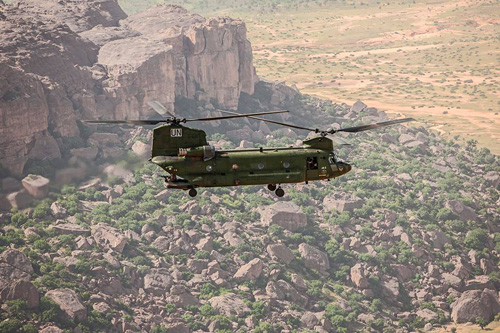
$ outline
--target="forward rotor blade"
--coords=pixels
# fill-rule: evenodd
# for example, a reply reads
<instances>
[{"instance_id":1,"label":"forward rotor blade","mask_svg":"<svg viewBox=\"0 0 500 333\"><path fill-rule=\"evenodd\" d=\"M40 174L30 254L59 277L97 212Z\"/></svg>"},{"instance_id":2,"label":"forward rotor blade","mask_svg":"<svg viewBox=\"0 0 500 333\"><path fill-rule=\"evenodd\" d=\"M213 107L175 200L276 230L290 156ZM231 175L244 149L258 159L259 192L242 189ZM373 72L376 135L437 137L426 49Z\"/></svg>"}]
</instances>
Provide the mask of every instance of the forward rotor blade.
<instances>
[{"instance_id":1,"label":"forward rotor blade","mask_svg":"<svg viewBox=\"0 0 500 333\"><path fill-rule=\"evenodd\" d=\"M86 120L83 122L90 124L120 124L141 125L155 125L161 123L166 123L170 121L166 120Z\"/></svg>"},{"instance_id":2,"label":"forward rotor blade","mask_svg":"<svg viewBox=\"0 0 500 333\"><path fill-rule=\"evenodd\" d=\"M300 129L310 131L319 132L319 130L317 129L313 129L289 124L271 120L259 117L251 116L249 116L249 118L259 120L266 122L280 125L297 129ZM216 110L224 113L233 114L239 114L231 111L221 110L220 110Z\"/></svg>"},{"instance_id":3,"label":"forward rotor blade","mask_svg":"<svg viewBox=\"0 0 500 333\"><path fill-rule=\"evenodd\" d=\"M338 132L349 132L351 133L365 131L379 128L396 124L413 121L416 119L410 118L402 118L404 119L399 119L376 123L371 124L352 127L337 129L339 130L334 130L333 133Z\"/></svg>"},{"instance_id":4,"label":"forward rotor blade","mask_svg":"<svg viewBox=\"0 0 500 333\"><path fill-rule=\"evenodd\" d=\"M157 101L150 101L146 103L152 108L159 114L163 116L167 115L167 114L173 117L176 117L172 113L168 111L166 107L164 105Z\"/></svg>"},{"instance_id":5,"label":"forward rotor blade","mask_svg":"<svg viewBox=\"0 0 500 333\"><path fill-rule=\"evenodd\" d=\"M260 115L273 114L286 113L290 111L284 110L277 110L279 111L274 111L255 113L244 114L240 114L235 112L231 112L227 111L227 113L229 113L233 114L232 116L228 116L214 117L204 118L186 119L186 122L201 121L205 121L220 120L236 118L242 118L247 117L252 118L253 116Z\"/></svg>"}]
</instances>

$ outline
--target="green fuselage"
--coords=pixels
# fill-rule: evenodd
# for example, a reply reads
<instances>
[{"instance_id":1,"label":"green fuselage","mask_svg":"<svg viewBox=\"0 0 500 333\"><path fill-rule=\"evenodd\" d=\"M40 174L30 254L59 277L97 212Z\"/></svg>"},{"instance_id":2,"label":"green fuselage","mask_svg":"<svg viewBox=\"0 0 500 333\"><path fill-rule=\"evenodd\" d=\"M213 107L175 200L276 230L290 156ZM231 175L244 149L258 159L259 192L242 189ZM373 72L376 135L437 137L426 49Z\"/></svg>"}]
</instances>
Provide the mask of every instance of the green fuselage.
<instances>
[{"instance_id":1,"label":"green fuselage","mask_svg":"<svg viewBox=\"0 0 500 333\"><path fill-rule=\"evenodd\" d=\"M351 165L336 161L332 151L304 146L306 147L297 147L270 149L251 149L215 151L215 155L208 160L202 156L156 156L151 160L173 176L167 178L167 187L174 188L213 187L247 185L256 185L294 183L334 178L351 171Z\"/></svg>"}]
</instances>

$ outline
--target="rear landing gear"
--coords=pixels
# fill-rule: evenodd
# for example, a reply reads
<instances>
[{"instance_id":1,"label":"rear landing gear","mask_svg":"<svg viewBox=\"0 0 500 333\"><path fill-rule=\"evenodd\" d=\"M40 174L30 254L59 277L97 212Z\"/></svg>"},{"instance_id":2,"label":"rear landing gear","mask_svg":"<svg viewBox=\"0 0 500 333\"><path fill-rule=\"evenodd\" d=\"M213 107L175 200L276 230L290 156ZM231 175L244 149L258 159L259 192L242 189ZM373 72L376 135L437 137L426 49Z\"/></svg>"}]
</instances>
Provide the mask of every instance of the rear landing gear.
<instances>
[{"instance_id":1,"label":"rear landing gear","mask_svg":"<svg viewBox=\"0 0 500 333\"><path fill-rule=\"evenodd\" d=\"M190 197L194 197L198 194L197 193L196 189L192 188L191 188L188 193Z\"/></svg>"},{"instance_id":2,"label":"rear landing gear","mask_svg":"<svg viewBox=\"0 0 500 333\"><path fill-rule=\"evenodd\" d=\"M269 191L275 191L277 187L276 186L275 184L268 184L267 187Z\"/></svg>"},{"instance_id":3,"label":"rear landing gear","mask_svg":"<svg viewBox=\"0 0 500 333\"><path fill-rule=\"evenodd\" d=\"M283 197L285 193L284 190L280 187L278 187L275 192L276 196L281 197Z\"/></svg>"}]
</instances>

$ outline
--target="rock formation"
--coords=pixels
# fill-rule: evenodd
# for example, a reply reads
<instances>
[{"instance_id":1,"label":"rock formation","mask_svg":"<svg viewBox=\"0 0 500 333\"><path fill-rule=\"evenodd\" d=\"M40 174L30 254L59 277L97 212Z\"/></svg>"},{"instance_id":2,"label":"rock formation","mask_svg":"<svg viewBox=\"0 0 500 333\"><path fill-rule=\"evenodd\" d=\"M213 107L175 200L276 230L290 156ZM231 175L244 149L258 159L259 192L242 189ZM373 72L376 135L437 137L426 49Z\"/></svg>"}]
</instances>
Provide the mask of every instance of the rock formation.
<instances>
[{"instance_id":1,"label":"rock formation","mask_svg":"<svg viewBox=\"0 0 500 333\"><path fill-rule=\"evenodd\" d=\"M251 46L246 37L246 28L242 21L225 18L206 19L176 6L162 6L128 17L121 9L116 0L68 1L43 1L21 0L15 5L2 5L0 15L5 18L0 23L0 75L3 79L0 83L0 115L3 120L0 124L0 163L14 173L21 174L28 160L53 160L67 154L72 142L81 135L77 121L81 119L118 119L148 117L154 114L146 102L156 99L173 112L176 98L195 100L200 103L212 102L224 108L237 108L241 93L253 94L257 79L252 62Z\"/></svg>"}]
</instances>

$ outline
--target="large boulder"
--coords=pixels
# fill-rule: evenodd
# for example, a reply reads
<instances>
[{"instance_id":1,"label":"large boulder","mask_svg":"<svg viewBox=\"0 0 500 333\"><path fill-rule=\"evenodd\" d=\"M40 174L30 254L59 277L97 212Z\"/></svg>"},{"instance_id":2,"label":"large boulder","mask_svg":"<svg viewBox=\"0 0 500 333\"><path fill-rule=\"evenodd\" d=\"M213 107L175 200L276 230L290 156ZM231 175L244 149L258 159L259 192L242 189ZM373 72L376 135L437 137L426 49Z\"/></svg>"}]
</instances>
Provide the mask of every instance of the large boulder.
<instances>
[{"instance_id":1,"label":"large boulder","mask_svg":"<svg viewBox=\"0 0 500 333\"><path fill-rule=\"evenodd\" d=\"M6 287L0 292L0 299L4 302L10 300L26 300L29 308L36 308L39 304L39 295L38 291L34 285L30 282L25 280L16 280Z\"/></svg>"},{"instance_id":2,"label":"large boulder","mask_svg":"<svg viewBox=\"0 0 500 333\"><path fill-rule=\"evenodd\" d=\"M478 317L488 321L492 320L495 315L500 312L500 303L498 298L498 294L495 290L489 289L481 290L466 290L457 301L452 304L452 308L451 319L457 323L462 323L471 321L474 322Z\"/></svg>"},{"instance_id":3,"label":"large boulder","mask_svg":"<svg viewBox=\"0 0 500 333\"><path fill-rule=\"evenodd\" d=\"M462 221L466 222L470 220L475 221L477 220L477 215L475 211L471 208L465 205L461 202L456 200L450 200L446 202L445 203L445 207L448 208L454 213L459 216L459 217Z\"/></svg>"},{"instance_id":4,"label":"large boulder","mask_svg":"<svg viewBox=\"0 0 500 333\"><path fill-rule=\"evenodd\" d=\"M173 279L167 269L161 268L156 269L151 269L144 277L144 290L155 295L159 296L163 295L169 291L173 283Z\"/></svg>"},{"instance_id":5,"label":"large boulder","mask_svg":"<svg viewBox=\"0 0 500 333\"><path fill-rule=\"evenodd\" d=\"M228 316L234 315L238 317L242 317L245 315L250 313L250 309L240 297L233 293L228 293L221 296L217 296L209 299L209 303L221 314Z\"/></svg>"},{"instance_id":6,"label":"large boulder","mask_svg":"<svg viewBox=\"0 0 500 333\"><path fill-rule=\"evenodd\" d=\"M67 315L69 319L73 320L84 321L87 317L87 310L85 306L81 303L77 295L73 290L69 289L57 289L48 291L45 296L51 299L58 304L62 311Z\"/></svg>"},{"instance_id":7,"label":"large boulder","mask_svg":"<svg viewBox=\"0 0 500 333\"><path fill-rule=\"evenodd\" d=\"M33 197L24 189L22 189L22 190L8 194L6 199L7 199L11 206L19 209L23 209L29 206L33 201Z\"/></svg>"},{"instance_id":8,"label":"large boulder","mask_svg":"<svg viewBox=\"0 0 500 333\"><path fill-rule=\"evenodd\" d=\"M347 211L351 211L355 209L361 208L363 205L363 200L355 196L339 193L335 194L327 195L323 200L323 209L326 211L335 210L339 212Z\"/></svg>"},{"instance_id":9,"label":"large boulder","mask_svg":"<svg viewBox=\"0 0 500 333\"><path fill-rule=\"evenodd\" d=\"M255 258L246 264L240 267L236 273L234 274L233 278L240 281L251 281L256 279L261 275L263 267L263 263L261 259L257 258Z\"/></svg>"},{"instance_id":10,"label":"large boulder","mask_svg":"<svg viewBox=\"0 0 500 333\"><path fill-rule=\"evenodd\" d=\"M382 282L382 291L389 299L396 300L399 296L400 292L399 287L399 281L395 278L390 278Z\"/></svg>"},{"instance_id":11,"label":"large boulder","mask_svg":"<svg viewBox=\"0 0 500 333\"><path fill-rule=\"evenodd\" d=\"M305 266L320 271L325 271L329 269L329 262L328 257L325 253L314 247L310 245L302 242L299 246L299 252L304 262Z\"/></svg>"},{"instance_id":12,"label":"large boulder","mask_svg":"<svg viewBox=\"0 0 500 333\"><path fill-rule=\"evenodd\" d=\"M31 263L29 259L21 252L17 250L13 249L8 249L0 254L0 290L10 284L10 282L17 279L28 280L34 271Z\"/></svg>"},{"instance_id":13,"label":"large boulder","mask_svg":"<svg viewBox=\"0 0 500 333\"><path fill-rule=\"evenodd\" d=\"M121 253L128 242L127 237L119 232L117 229L101 223L94 226L92 226L91 233L93 237L99 246L105 248Z\"/></svg>"},{"instance_id":14,"label":"large boulder","mask_svg":"<svg viewBox=\"0 0 500 333\"><path fill-rule=\"evenodd\" d=\"M44 199L49 193L49 188L50 180L42 176L34 175L29 175L22 180L23 185L26 190L30 194L34 197L38 199Z\"/></svg>"},{"instance_id":15,"label":"large boulder","mask_svg":"<svg viewBox=\"0 0 500 333\"><path fill-rule=\"evenodd\" d=\"M305 214L301 211L299 206L292 202L284 202L280 201L270 206L265 207L260 211L261 219L261 223L265 226L274 225L278 225L290 231L295 231L301 227L305 227L307 224L307 218Z\"/></svg>"},{"instance_id":16,"label":"large boulder","mask_svg":"<svg viewBox=\"0 0 500 333\"><path fill-rule=\"evenodd\" d=\"M91 231L77 224L71 223L62 223L60 224L52 225L50 229L54 230L55 233L59 235L70 235L85 236L89 236L91 233Z\"/></svg>"},{"instance_id":17,"label":"large boulder","mask_svg":"<svg viewBox=\"0 0 500 333\"><path fill-rule=\"evenodd\" d=\"M363 289L368 287L368 280L365 274L364 267L360 264L358 263L351 268L350 272L350 276L351 280L356 286L356 287L361 288Z\"/></svg>"},{"instance_id":18,"label":"large boulder","mask_svg":"<svg viewBox=\"0 0 500 333\"><path fill-rule=\"evenodd\" d=\"M285 264L289 264L294 258L294 255L292 251L286 245L282 244L271 244L267 246L267 251L272 258L276 258L282 260Z\"/></svg>"}]
</instances>

